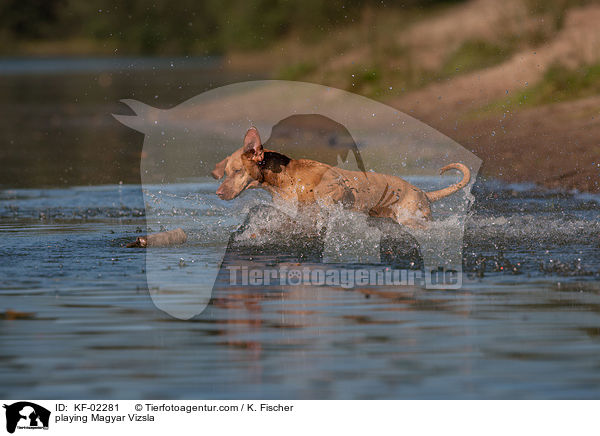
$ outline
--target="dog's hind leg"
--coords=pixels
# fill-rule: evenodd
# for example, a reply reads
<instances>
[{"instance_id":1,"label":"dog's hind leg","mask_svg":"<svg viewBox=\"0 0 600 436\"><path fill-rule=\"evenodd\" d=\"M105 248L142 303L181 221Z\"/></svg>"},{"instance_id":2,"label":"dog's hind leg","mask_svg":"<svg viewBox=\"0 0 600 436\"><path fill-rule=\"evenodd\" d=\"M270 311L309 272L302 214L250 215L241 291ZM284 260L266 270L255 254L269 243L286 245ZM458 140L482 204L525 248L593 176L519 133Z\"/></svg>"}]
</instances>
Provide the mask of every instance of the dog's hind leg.
<instances>
[{"instance_id":1,"label":"dog's hind leg","mask_svg":"<svg viewBox=\"0 0 600 436\"><path fill-rule=\"evenodd\" d=\"M399 205L395 208L394 215L395 220L400 224L410 228L423 230L428 228L428 221L432 221L431 211L428 205L423 206L419 204L421 207L411 210L410 206L415 206L409 203L409 208L402 207L402 205Z\"/></svg>"},{"instance_id":2,"label":"dog's hind leg","mask_svg":"<svg viewBox=\"0 0 600 436\"><path fill-rule=\"evenodd\" d=\"M427 229L428 227L425 220L421 220L413 218L406 218L397 222L400 224L409 227L409 228L423 230Z\"/></svg>"}]
</instances>

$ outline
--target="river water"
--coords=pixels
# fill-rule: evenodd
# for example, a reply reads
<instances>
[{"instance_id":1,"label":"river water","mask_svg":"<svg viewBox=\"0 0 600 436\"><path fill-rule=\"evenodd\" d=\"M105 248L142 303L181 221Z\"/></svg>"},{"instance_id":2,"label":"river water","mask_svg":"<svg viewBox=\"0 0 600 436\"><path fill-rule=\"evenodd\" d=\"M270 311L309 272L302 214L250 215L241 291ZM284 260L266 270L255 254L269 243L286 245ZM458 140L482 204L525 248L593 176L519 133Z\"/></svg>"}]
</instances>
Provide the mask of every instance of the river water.
<instances>
[{"instance_id":1,"label":"river water","mask_svg":"<svg viewBox=\"0 0 600 436\"><path fill-rule=\"evenodd\" d=\"M173 318L156 308L147 292L145 250L124 248L147 228L138 168L142 136L122 128L109 115L120 110L119 98L155 99L155 106L167 107L211 87L259 76L226 76L214 64L164 60L85 66L39 64L32 67L15 60L0 62L3 147L0 198L0 396L7 398L240 398L340 399L351 398L598 398L600 391L600 197L586 194L543 191L533 186L479 180L474 188L475 204L466 222L463 249L463 287L459 290L427 290L417 287L362 286L350 288L319 286L227 286L226 274L218 277L210 306L200 315L188 321ZM251 261L272 266L286 262L281 253L292 248L308 267L320 264L304 241L278 240L277 232L270 234L269 245L255 245ZM170 275L183 276L211 252L204 243L179 264L169 265ZM226 218L251 197L243 196L231 203L221 202L211 213ZM212 195L218 184L207 180L181 190ZM248 251L230 249L228 260L248 260Z\"/></svg>"}]
</instances>

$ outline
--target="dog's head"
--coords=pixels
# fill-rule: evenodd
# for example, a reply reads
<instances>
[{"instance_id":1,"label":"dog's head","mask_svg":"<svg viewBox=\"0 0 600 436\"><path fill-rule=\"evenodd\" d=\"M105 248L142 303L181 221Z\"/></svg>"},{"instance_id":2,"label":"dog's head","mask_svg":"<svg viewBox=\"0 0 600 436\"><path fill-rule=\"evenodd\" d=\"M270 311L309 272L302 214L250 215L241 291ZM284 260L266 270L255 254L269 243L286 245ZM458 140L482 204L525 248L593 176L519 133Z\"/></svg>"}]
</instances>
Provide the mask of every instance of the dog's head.
<instances>
[{"instance_id":1,"label":"dog's head","mask_svg":"<svg viewBox=\"0 0 600 436\"><path fill-rule=\"evenodd\" d=\"M223 200L230 200L235 198L246 189L258 186L261 180L261 174L259 166L262 162L264 158L264 151L257 128L252 127L247 132L244 138L243 146L232 154L217 164L211 174L216 179L225 178L215 193Z\"/></svg>"}]
</instances>

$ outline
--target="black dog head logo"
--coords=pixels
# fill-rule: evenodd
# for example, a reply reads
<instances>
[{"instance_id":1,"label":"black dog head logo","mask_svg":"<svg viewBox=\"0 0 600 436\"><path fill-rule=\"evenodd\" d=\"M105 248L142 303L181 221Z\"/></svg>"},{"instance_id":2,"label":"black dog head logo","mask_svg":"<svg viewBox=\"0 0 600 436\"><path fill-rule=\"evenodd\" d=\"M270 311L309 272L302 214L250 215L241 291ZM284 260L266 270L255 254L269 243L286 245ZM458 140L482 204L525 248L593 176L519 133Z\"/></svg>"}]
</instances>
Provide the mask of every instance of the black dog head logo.
<instances>
[{"instance_id":1,"label":"black dog head logo","mask_svg":"<svg viewBox=\"0 0 600 436\"><path fill-rule=\"evenodd\" d=\"M10 405L4 405L6 416L6 428L9 433L13 433L17 427L40 428L48 428L49 424L49 420L51 412L43 407L34 403L22 401L23 402L17 402Z\"/></svg>"}]
</instances>

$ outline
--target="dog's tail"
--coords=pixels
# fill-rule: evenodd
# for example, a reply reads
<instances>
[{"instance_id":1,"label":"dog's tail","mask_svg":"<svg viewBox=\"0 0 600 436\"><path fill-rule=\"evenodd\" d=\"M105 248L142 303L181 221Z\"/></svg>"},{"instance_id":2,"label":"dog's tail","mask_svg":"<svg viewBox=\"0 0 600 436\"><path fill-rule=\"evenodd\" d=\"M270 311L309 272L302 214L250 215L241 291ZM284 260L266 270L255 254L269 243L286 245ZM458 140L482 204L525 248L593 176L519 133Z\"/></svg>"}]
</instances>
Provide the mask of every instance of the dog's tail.
<instances>
[{"instance_id":1,"label":"dog's tail","mask_svg":"<svg viewBox=\"0 0 600 436\"><path fill-rule=\"evenodd\" d=\"M440 175L447 171L451 169L457 169L463 173L463 177L461 181L457 183L442 189L425 193L430 202L434 202L452 194L465 187L469 183L471 176L470 171L468 167L461 163L452 163L447 165L440 169Z\"/></svg>"}]
</instances>

